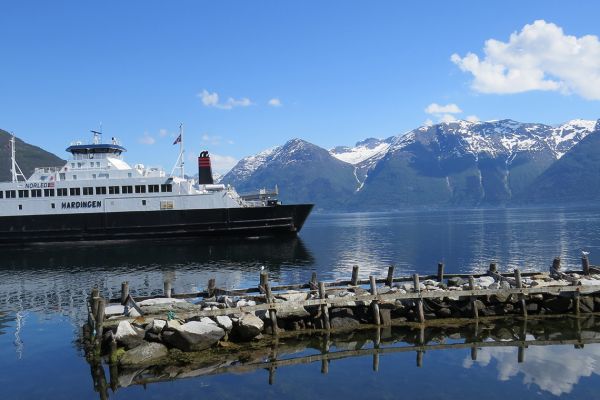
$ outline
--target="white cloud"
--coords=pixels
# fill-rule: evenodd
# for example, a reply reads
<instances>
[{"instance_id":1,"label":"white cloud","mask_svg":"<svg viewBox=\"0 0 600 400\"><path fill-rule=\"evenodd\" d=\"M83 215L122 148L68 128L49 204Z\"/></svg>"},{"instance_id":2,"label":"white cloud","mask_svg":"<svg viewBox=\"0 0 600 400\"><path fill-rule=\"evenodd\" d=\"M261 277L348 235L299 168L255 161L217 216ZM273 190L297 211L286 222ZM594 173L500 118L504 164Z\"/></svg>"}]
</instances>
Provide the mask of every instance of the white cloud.
<instances>
[{"instance_id":1,"label":"white cloud","mask_svg":"<svg viewBox=\"0 0 600 400\"><path fill-rule=\"evenodd\" d=\"M145 132L142 137L138 139L138 142L142 144L148 145L152 145L155 144L156 140L155 138L146 132Z\"/></svg>"},{"instance_id":2,"label":"white cloud","mask_svg":"<svg viewBox=\"0 0 600 400\"><path fill-rule=\"evenodd\" d=\"M210 154L212 165L214 171L224 175L236 165L238 161L237 159L231 156L215 154L214 152Z\"/></svg>"},{"instance_id":3,"label":"white cloud","mask_svg":"<svg viewBox=\"0 0 600 400\"><path fill-rule=\"evenodd\" d=\"M513 32L507 42L491 39L485 42L483 59L470 51L464 58L455 53L450 58L460 69L473 75L472 88L478 92L504 94L525 92L534 90L559 91L564 94L574 93L591 100L600 100L600 41L596 35L575 36L565 35L561 27L543 20L538 20L533 23L525 25L520 32Z\"/></svg>"},{"instance_id":4,"label":"white cloud","mask_svg":"<svg viewBox=\"0 0 600 400\"><path fill-rule=\"evenodd\" d=\"M452 103L445 105L440 105L436 103L432 103L426 107L425 112L428 114L455 114L462 113L462 111L456 104Z\"/></svg>"},{"instance_id":5,"label":"white cloud","mask_svg":"<svg viewBox=\"0 0 600 400\"><path fill-rule=\"evenodd\" d=\"M439 117L439 121L445 123L456 121L457 119L454 115L450 114L444 114Z\"/></svg>"},{"instance_id":6,"label":"white cloud","mask_svg":"<svg viewBox=\"0 0 600 400\"><path fill-rule=\"evenodd\" d=\"M466 117L465 120L471 122L478 122L481 120L475 115L470 115Z\"/></svg>"},{"instance_id":7,"label":"white cloud","mask_svg":"<svg viewBox=\"0 0 600 400\"><path fill-rule=\"evenodd\" d=\"M429 118L427 119L423 122L423 125L428 126L432 126L434 123L432 119Z\"/></svg>"},{"instance_id":8,"label":"white cloud","mask_svg":"<svg viewBox=\"0 0 600 400\"><path fill-rule=\"evenodd\" d=\"M247 107L253 105L252 101L248 98L243 98L237 99L230 97L224 102L220 102L218 93L215 92L211 93L205 89L197 95L201 100L204 106L208 107L212 107L220 109L229 110L235 107Z\"/></svg>"},{"instance_id":9,"label":"white cloud","mask_svg":"<svg viewBox=\"0 0 600 400\"><path fill-rule=\"evenodd\" d=\"M278 98L273 98L268 101L268 105L274 107L280 107L283 105L280 99Z\"/></svg>"},{"instance_id":10,"label":"white cloud","mask_svg":"<svg viewBox=\"0 0 600 400\"><path fill-rule=\"evenodd\" d=\"M212 145L217 146L221 144L222 139L221 137L216 135L212 136L207 134L203 134L201 138L203 143L204 144L208 144Z\"/></svg>"},{"instance_id":11,"label":"white cloud","mask_svg":"<svg viewBox=\"0 0 600 400\"><path fill-rule=\"evenodd\" d=\"M168 130L163 128L159 130L159 136L161 137L165 137L169 135Z\"/></svg>"}]
</instances>

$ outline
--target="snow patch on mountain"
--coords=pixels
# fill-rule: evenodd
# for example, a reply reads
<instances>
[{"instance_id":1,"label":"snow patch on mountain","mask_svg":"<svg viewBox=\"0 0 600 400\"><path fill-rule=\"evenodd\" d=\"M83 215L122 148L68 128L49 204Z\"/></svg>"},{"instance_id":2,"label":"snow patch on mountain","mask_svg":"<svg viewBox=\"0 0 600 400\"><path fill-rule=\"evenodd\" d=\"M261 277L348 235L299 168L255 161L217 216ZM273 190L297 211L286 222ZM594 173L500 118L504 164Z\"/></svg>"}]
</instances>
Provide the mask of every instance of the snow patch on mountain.
<instances>
[{"instance_id":1,"label":"snow patch on mountain","mask_svg":"<svg viewBox=\"0 0 600 400\"><path fill-rule=\"evenodd\" d=\"M355 147L339 146L330 150L330 154L342 161L354 165L356 165L376 155L385 153L390 146L391 138L383 140L381 139L370 138L363 141L356 143Z\"/></svg>"},{"instance_id":2,"label":"snow patch on mountain","mask_svg":"<svg viewBox=\"0 0 600 400\"><path fill-rule=\"evenodd\" d=\"M244 179L249 177L269 160L273 154L277 152L282 146L267 149L255 155L246 157L239 161L238 164L229 172L235 171L236 176L240 179Z\"/></svg>"}]
</instances>

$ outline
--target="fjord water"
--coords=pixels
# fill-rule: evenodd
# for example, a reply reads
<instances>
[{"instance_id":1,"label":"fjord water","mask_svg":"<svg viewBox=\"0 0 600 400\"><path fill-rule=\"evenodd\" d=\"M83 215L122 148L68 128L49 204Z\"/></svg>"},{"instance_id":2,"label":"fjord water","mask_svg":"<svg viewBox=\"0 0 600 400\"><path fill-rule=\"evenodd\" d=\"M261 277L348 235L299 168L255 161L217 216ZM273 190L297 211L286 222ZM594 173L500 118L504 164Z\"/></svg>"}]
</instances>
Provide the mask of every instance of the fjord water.
<instances>
[{"instance_id":1,"label":"fjord water","mask_svg":"<svg viewBox=\"0 0 600 400\"><path fill-rule=\"evenodd\" d=\"M496 209L413 211L393 213L345 214L313 214L308 220L299 238L291 240L240 240L205 243L193 242L121 242L106 244L46 245L15 249L1 249L0 266L0 399L77 399L97 398L89 367L77 342L80 327L85 320L84 299L95 284L108 297L116 297L122 281L128 281L133 295L160 293L165 279L172 279L175 292L192 292L204 288L208 279L214 277L221 288L256 286L262 265L267 268L273 281L284 283L308 281L313 271L323 280L348 278L353 265L360 265L361 277L385 275L387 265L396 265L396 275L433 273L439 260L445 263L447 272L482 272L494 260L502 270L547 270L554 256L561 256L566 268L580 268L581 250L590 251L592 265L600 261L600 207L578 208ZM338 395L347 398L422 398L505 399L508 395L518 398L593 398L600 380L600 344L588 344L578 350L571 345L529 347L524 362L517 363L517 348L481 348L476 362L472 361L468 349L432 351L425 354L422 368L416 368L414 352L381 355L378 372L373 371L371 357L354 357L331 361L328 374L322 374L319 363L279 368L272 386L268 384L268 371L260 369L244 373L211 375L141 386L135 385L108 392L111 398L121 399L186 398L330 398Z\"/></svg>"}]
</instances>

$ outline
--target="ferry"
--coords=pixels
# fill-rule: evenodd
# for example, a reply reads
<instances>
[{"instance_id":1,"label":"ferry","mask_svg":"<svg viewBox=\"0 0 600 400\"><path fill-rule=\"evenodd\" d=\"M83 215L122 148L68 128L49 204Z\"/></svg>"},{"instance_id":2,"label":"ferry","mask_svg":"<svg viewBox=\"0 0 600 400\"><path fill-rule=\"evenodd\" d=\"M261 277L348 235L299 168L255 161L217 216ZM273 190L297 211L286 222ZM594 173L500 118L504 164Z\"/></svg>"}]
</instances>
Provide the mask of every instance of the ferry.
<instances>
[{"instance_id":1,"label":"ferry","mask_svg":"<svg viewBox=\"0 0 600 400\"><path fill-rule=\"evenodd\" d=\"M89 144L75 142L66 149L72 156L63 167L37 168L27 180L16 162L14 135L11 140L11 166L12 182L0 182L0 245L80 241L230 237L264 237L295 236L301 229L313 206L309 204L283 205L277 198L278 190L270 191L265 190L246 196L238 194L230 185L214 184L210 158L207 151L201 152L198 158L198 181L187 178L184 173L182 130L173 144L180 144L178 164L180 175L170 174L159 168L148 168L141 164L130 165L122 159L126 149L114 138L108 143L102 143L100 132L92 131L94 140Z\"/></svg>"}]
</instances>

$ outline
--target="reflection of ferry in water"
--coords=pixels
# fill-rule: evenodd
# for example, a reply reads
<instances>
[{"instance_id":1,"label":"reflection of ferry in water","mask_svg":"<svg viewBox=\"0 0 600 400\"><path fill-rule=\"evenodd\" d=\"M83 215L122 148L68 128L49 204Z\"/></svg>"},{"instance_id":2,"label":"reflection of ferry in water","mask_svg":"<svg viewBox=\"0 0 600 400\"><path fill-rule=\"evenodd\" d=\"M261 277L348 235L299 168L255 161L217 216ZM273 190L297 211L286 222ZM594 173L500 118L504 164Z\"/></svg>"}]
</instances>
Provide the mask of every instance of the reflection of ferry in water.
<instances>
[{"instance_id":1,"label":"reflection of ferry in water","mask_svg":"<svg viewBox=\"0 0 600 400\"><path fill-rule=\"evenodd\" d=\"M101 142L99 132L94 132L93 144L75 143L66 149L73 157L61 168L37 168L26 181L15 159L14 136L12 140L12 182L0 183L0 244L63 241L136 239L140 238L211 237L233 236L252 237L294 235L300 230L312 208L312 204L282 205L274 198L277 192L263 193L249 197L240 196L233 187L213 183L209 152L202 152L198 158L199 182L183 177L183 150L181 146L179 161L180 176L167 176L163 170L156 168L147 168L140 164L131 167L121 157L126 150L114 139L107 144ZM181 143L181 132L175 143Z\"/></svg>"}]
</instances>

